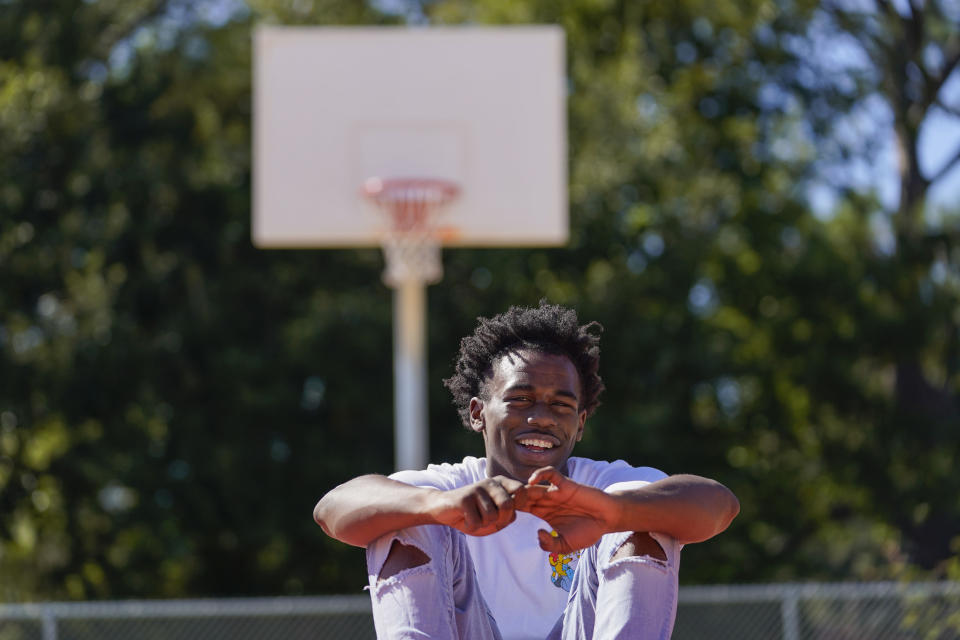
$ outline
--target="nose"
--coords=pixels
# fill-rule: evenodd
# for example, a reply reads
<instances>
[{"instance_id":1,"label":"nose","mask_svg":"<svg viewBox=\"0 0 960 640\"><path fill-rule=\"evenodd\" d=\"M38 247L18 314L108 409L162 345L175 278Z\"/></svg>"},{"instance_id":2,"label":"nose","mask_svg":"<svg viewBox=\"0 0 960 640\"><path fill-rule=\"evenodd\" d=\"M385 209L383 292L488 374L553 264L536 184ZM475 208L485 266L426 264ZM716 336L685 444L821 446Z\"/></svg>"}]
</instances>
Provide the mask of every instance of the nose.
<instances>
[{"instance_id":1,"label":"nose","mask_svg":"<svg viewBox=\"0 0 960 640\"><path fill-rule=\"evenodd\" d=\"M538 426L542 427L555 425L556 421L554 415L544 403L537 402L533 405L527 418L527 423L533 426Z\"/></svg>"}]
</instances>

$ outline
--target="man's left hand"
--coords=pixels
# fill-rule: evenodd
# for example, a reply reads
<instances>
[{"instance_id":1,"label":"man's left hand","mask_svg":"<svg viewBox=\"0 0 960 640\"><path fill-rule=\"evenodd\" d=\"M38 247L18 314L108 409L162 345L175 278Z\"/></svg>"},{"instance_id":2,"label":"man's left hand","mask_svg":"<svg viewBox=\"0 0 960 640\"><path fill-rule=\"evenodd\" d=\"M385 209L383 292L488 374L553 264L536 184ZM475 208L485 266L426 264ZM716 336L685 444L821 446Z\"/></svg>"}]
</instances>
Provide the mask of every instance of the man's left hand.
<instances>
[{"instance_id":1,"label":"man's left hand","mask_svg":"<svg viewBox=\"0 0 960 640\"><path fill-rule=\"evenodd\" d=\"M527 503L520 508L548 522L554 529L555 535L542 529L538 531L539 544L545 551L557 553L568 553L591 546L605 534L613 531L614 523L618 522L620 506L615 497L595 488L575 482L552 467L546 467L533 472L526 485Z\"/></svg>"}]
</instances>

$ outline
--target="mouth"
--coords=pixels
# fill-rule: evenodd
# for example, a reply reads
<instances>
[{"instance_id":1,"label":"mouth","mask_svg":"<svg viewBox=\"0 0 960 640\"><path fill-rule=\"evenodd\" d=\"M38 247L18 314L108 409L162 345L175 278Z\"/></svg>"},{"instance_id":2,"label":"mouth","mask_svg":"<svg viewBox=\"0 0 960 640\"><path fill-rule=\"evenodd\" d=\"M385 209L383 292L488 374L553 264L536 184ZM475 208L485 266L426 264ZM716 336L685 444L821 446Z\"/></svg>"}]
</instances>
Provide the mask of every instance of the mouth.
<instances>
[{"instance_id":1,"label":"mouth","mask_svg":"<svg viewBox=\"0 0 960 640\"><path fill-rule=\"evenodd\" d=\"M541 454L549 452L559 446L559 442L553 436L541 435L525 435L518 438L515 441L520 448L527 452L535 454Z\"/></svg>"}]
</instances>

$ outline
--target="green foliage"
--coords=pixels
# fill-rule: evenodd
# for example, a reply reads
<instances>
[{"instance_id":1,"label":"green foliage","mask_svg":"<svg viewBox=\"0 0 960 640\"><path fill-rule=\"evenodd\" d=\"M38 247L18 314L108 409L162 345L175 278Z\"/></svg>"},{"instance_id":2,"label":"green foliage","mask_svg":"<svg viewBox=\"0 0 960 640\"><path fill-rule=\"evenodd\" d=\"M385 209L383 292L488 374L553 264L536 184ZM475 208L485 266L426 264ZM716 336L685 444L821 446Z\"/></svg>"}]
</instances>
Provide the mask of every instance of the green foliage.
<instances>
[{"instance_id":1,"label":"green foliage","mask_svg":"<svg viewBox=\"0 0 960 640\"><path fill-rule=\"evenodd\" d=\"M430 290L430 411L433 458L449 460L483 452L480 440L460 427L440 380L449 375L459 337L472 330L475 317L549 297L605 324L602 373L609 387L577 453L717 477L737 492L744 510L728 533L685 550L685 582L956 575L960 513L957 495L960 290L956 211L920 227L913 223L923 198L885 212L872 192L837 183L837 204L830 217L812 215L807 187L824 176L824 154L840 149L833 121L882 85L884 59L870 59L874 73L811 74L810 44L824 14L817 3L482 0L408 4L408 17L347 0L226 2L0 2L0 504L0 598L22 599L356 592L363 583L362 552L327 539L309 517L322 492L357 474L392 470L392 369L390 293L380 282L381 258L376 251L259 251L250 246L250 30L254 23L310 24L551 22L565 27L568 48L572 242L565 250L449 250L444 281ZM957 31L933 14L927 36L951 59ZM874 30L889 49L903 36L886 17ZM892 247L878 241L878 220L897 231ZM840 155L872 152L844 147Z\"/></svg>"}]
</instances>

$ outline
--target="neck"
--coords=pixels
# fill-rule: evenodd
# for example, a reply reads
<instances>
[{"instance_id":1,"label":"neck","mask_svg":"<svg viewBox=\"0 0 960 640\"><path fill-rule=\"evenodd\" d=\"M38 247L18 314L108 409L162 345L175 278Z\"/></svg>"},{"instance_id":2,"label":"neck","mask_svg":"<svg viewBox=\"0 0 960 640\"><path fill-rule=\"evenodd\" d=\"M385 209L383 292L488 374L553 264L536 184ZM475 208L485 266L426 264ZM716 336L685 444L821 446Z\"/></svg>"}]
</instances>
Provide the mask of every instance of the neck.
<instances>
[{"instance_id":1,"label":"neck","mask_svg":"<svg viewBox=\"0 0 960 640\"><path fill-rule=\"evenodd\" d=\"M504 476L521 482L526 483L530 476L538 468L531 468L528 470L517 470L516 474L503 465L489 457L486 457L486 477L491 478L498 476ZM567 460L564 460L562 464L557 467L561 474L568 477L568 467Z\"/></svg>"}]
</instances>

